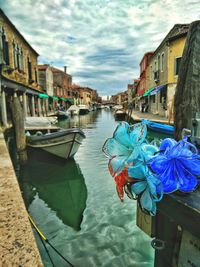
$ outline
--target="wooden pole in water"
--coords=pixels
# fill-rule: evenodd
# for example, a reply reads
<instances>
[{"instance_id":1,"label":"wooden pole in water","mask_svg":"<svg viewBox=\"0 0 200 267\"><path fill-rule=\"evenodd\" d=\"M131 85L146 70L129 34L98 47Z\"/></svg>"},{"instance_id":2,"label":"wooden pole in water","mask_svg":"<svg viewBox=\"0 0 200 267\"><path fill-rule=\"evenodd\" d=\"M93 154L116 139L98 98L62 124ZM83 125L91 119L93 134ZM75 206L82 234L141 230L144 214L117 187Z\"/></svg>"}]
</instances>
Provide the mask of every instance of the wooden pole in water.
<instances>
[{"instance_id":1,"label":"wooden pole in water","mask_svg":"<svg viewBox=\"0 0 200 267\"><path fill-rule=\"evenodd\" d=\"M13 101L13 105L11 106L14 129L15 129L16 144L19 156L19 159L21 164L25 164L27 160L26 143L25 131L24 122L24 114L18 97L16 93L14 93Z\"/></svg>"},{"instance_id":2,"label":"wooden pole in water","mask_svg":"<svg viewBox=\"0 0 200 267\"><path fill-rule=\"evenodd\" d=\"M177 87L175 95L174 108L174 117L175 133L175 137L178 141L181 137L181 132L183 128L192 129L192 121L193 113L200 112L200 21L194 21L191 25L188 33L180 67L178 80Z\"/></svg>"}]
</instances>

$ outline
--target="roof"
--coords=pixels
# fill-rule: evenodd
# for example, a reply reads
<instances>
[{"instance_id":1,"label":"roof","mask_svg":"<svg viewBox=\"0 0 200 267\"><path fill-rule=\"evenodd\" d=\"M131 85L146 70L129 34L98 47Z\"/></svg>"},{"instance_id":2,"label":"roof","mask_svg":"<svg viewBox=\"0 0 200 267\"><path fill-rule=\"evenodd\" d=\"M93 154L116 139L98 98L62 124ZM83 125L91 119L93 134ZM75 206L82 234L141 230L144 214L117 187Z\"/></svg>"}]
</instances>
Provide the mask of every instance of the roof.
<instances>
[{"instance_id":1,"label":"roof","mask_svg":"<svg viewBox=\"0 0 200 267\"><path fill-rule=\"evenodd\" d=\"M180 26L175 28L174 30L169 37L168 40L169 41L179 38L183 36L187 35L187 34L189 30L190 24L180 24Z\"/></svg>"},{"instance_id":2,"label":"roof","mask_svg":"<svg viewBox=\"0 0 200 267\"><path fill-rule=\"evenodd\" d=\"M43 64L45 65L37 65L37 69L40 70L45 70L51 65L47 64Z\"/></svg>"},{"instance_id":3,"label":"roof","mask_svg":"<svg viewBox=\"0 0 200 267\"><path fill-rule=\"evenodd\" d=\"M183 36L187 35L187 33L189 30L190 24L175 24L173 27L168 33L160 44L155 51L154 53L155 55L157 51L167 42L172 40L177 39Z\"/></svg>"},{"instance_id":4,"label":"roof","mask_svg":"<svg viewBox=\"0 0 200 267\"><path fill-rule=\"evenodd\" d=\"M13 29L13 30L17 32L17 33L22 39L31 49L38 57L39 55L36 51L28 42L24 37L18 30L15 26L5 14L1 8L0 9L0 16L2 16Z\"/></svg>"},{"instance_id":5,"label":"roof","mask_svg":"<svg viewBox=\"0 0 200 267\"><path fill-rule=\"evenodd\" d=\"M140 66L142 63L142 62L146 56L147 57L149 55L153 55L154 53L154 51L148 51L150 52L146 52L143 56L140 62Z\"/></svg>"},{"instance_id":6,"label":"roof","mask_svg":"<svg viewBox=\"0 0 200 267\"><path fill-rule=\"evenodd\" d=\"M68 76L72 76L71 75L61 70L54 67L51 68L53 73L60 73L64 74Z\"/></svg>"}]
</instances>

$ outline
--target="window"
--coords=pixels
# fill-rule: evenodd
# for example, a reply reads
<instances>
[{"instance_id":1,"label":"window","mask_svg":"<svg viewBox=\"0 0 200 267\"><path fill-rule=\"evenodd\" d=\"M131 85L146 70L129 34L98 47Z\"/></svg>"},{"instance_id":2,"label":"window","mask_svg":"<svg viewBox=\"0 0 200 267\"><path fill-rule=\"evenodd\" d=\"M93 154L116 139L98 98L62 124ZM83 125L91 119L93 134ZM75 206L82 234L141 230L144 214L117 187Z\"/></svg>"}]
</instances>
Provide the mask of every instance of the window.
<instances>
[{"instance_id":1,"label":"window","mask_svg":"<svg viewBox=\"0 0 200 267\"><path fill-rule=\"evenodd\" d=\"M28 71L28 78L30 82L32 79L32 69L31 62L29 58L30 57L27 57L27 61Z\"/></svg>"},{"instance_id":2,"label":"window","mask_svg":"<svg viewBox=\"0 0 200 267\"><path fill-rule=\"evenodd\" d=\"M23 56L23 52L22 48L20 49L19 50L19 69L23 71L24 71L24 61L22 60L24 60Z\"/></svg>"},{"instance_id":3,"label":"window","mask_svg":"<svg viewBox=\"0 0 200 267\"><path fill-rule=\"evenodd\" d=\"M17 53L16 51L17 54L17 69L20 69L20 50L18 44L16 49Z\"/></svg>"},{"instance_id":4,"label":"window","mask_svg":"<svg viewBox=\"0 0 200 267\"><path fill-rule=\"evenodd\" d=\"M160 70L160 53L158 56L158 70Z\"/></svg>"},{"instance_id":5,"label":"window","mask_svg":"<svg viewBox=\"0 0 200 267\"><path fill-rule=\"evenodd\" d=\"M153 74L153 69L151 64L150 69L150 80L152 80Z\"/></svg>"},{"instance_id":6,"label":"window","mask_svg":"<svg viewBox=\"0 0 200 267\"><path fill-rule=\"evenodd\" d=\"M161 60L161 71L164 71L164 53L162 53Z\"/></svg>"},{"instance_id":7,"label":"window","mask_svg":"<svg viewBox=\"0 0 200 267\"><path fill-rule=\"evenodd\" d=\"M157 62L155 60L154 65L154 72L158 71L157 70Z\"/></svg>"},{"instance_id":8,"label":"window","mask_svg":"<svg viewBox=\"0 0 200 267\"><path fill-rule=\"evenodd\" d=\"M16 41L13 41L13 50L14 64L14 68L20 70L24 71L24 57L22 48L18 47L20 46L14 42Z\"/></svg>"},{"instance_id":9,"label":"window","mask_svg":"<svg viewBox=\"0 0 200 267\"><path fill-rule=\"evenodd\" d=\"M37 69L35 67L35 82L38 83L37 74Z\"/></svg>"},{"instance_id":10,"label":"window","mask_svg":"<svg viewBox=\"0 0 200 267\"><path fill-rule=\"evenodd\" d=\"M181 61L181 57L177 58L175 60L175 75L178 75L179 73L180 65Z\"/></svg>"},{"instance_id":11,"label":"window","mask_svg":"<svg viewBox=\"0 0 200 267\"><path fill-rule=\"evenodd\" d=\"M68 91L68 96L70 96L70 91Z\"/></svg>"},{"instance_id":12,"label":"window","mask_svg":"<svg viewBox=\"0 0 200 267\"><path fill-rule=\"evenodd\" d=\"M1 30L0 28L0 50L2 50L3 54L3 59L6 65L9 65L9 47L8 43L4 29L3 27Z\"/></svg>"},{"instance_id":13,"label":"window","mask_svg":"<svg viewBox=\"0 0 200 267\"><path fill-rule=\"evenodd\" d=\"M155 103L155 95L153 95L152 98L153 103Z\"/></svg>"}]
</instances>

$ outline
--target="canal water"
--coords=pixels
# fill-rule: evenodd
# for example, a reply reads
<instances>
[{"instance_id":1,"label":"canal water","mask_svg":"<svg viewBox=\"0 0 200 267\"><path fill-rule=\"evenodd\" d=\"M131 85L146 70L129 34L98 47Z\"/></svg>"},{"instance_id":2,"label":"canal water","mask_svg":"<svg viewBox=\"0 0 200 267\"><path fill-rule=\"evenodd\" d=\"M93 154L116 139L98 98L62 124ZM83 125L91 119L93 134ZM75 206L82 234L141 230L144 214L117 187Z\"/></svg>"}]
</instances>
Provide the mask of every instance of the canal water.
<instances>
[{"instance_id":1,"label":"canal water","mask_svg":"<svg viewBox=\"0 0 200 267\"><path fill-rule=\"evenodd\" d=\"M83 130L86 136L74 159L64 162L51 157L46 154L29 151L29 161L27 165L20 170L19 180L28 211L44 234L55 247L76 267L97 267L101 266L110 267L153 267L154 251L150 245L151 239L136 226L136 202L126 197L124 203L120 202L117 195L114 182L108 171L107 166L108 160L102 153L102 146L106 139L112 136L113 132L117 125L111 112L104 110L101 111L91 112L86 115L66 120L59 123L59 127L68 128L74 126L80 126ZM45 250L37 234L35 234L42 258L45 266L52 266ZM56 267L68 266L49 246L48 249Z\"/></svg>"}]
</instances>

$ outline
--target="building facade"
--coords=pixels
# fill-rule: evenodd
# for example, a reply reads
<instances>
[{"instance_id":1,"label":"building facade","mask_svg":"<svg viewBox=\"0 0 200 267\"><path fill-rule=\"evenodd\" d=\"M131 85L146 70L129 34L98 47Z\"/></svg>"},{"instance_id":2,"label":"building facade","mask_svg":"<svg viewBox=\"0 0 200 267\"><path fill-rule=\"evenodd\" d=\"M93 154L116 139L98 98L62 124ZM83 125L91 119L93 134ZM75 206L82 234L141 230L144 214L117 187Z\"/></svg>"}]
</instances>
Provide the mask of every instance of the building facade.
<instances>
[{"instance_id":1,"label":"building facade","mask_svg":"<svg viewBox=\"0 0 200 267\"><path fill-rule=\"evenodd\" d=\"M39 65L37 66L38 78L38 82L39 86L43 89L44 92L50 96L53 96L54 91L53 88L53 74L52 69L49 64L45 64L43 65Z\"/></svg>"},{"instance_id":2,"label":"building facade","mask_svg":"<svg viewBox=\"0 0 200 267\"><path fill-rule=\"evenodd\" d=\"M12 98L15 94L15 97L19 97L21 103L23 107L25 117L28 115L35 115L36 107L38 104L39 95L42 91L38 83L37 65L38 53L34 49L27 41L5 14L0 8L0 69L1 83L0 87L1 91L1 117L3 125L7 125L7 121L9 118L9 107L12 101Z\"/></svg>"},{"instance_id":3,"label":"building facade","mask_svg":"<svg viewBox=\"0 0 200 267\"><path fill-rule=\"evenodd\" d=\"M168 103L172 101L175 91L177 80L178 74L178 70L180 63L180 59L182 55L189 26L188 24L176 24L170 31L155 51L151 57L147 69L146 93L143 95L146 101L148 98L149 112L163 116L168 117L169 113L169 105Z\"/></svg>"}]
</instances>

